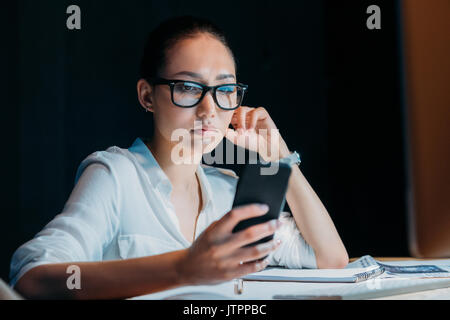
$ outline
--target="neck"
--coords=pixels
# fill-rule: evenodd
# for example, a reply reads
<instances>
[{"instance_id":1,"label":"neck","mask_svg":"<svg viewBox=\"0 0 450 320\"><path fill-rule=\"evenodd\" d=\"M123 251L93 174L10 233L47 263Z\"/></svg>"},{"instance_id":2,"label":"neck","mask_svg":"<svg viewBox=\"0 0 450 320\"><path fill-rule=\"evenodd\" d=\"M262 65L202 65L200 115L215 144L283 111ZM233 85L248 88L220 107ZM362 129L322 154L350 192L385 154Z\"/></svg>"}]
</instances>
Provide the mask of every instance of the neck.
<instances>
[{"instance_id":1,"label":"neck","mask_svg":"<svg viewBox=\"0 0 450 320\"><path fill-rule=\"evenodd\" d=\"M197 181L195 174L200 161L190 161L192 162L178 164L173 161L171 154L172 154L172 150L178 142L168 141L161 136L157 134L156 130L152 139L145 143L150 150L161 168L171 182L173 190L185 191L190 190L196 185ZM194 157L195 159L199 158L201 161L201 157Z\"/></svg>"}]
</instances>

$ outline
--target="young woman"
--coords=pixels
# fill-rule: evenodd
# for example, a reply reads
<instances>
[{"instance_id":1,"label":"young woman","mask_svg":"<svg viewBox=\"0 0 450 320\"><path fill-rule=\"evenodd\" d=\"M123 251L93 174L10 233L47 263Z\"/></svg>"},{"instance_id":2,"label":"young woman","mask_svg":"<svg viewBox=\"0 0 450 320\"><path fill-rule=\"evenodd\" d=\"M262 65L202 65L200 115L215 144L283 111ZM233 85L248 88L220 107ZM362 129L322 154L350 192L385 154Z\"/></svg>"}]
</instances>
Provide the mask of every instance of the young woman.
<instances>
[{"instance_id":1,"label":"young woman","mask_svg":"<svg viewBox=\"0 0 450 320\"><path fill-rule=\"evenodd\" d=\"M246 86L237 82L234 56L222 32L209 21L191 17L180 17L165 21L149 35L141 67L141 78L137 84L138 99L143 109L153 113L154 131L150 140L138 138L129 149L114 147L91 154L79 166L74 189L63 209L42 231L15 252L11 265L11 282L22 295L29 298L126 298L186 285L211 284L228 280L263 269L269 264L295 267L342 268L349 262L347 252L325 208L297 166L293 166L286 197L293 216L257 225L236 233L231 232L239 221L265 214L268 208L262 204L252 204L230 210L238 178L232 171L199 164L202 154L209 152L225 137L236 144L250 148L250 144L242 144L243 136L265 142L253 148L267 161L278 161L292 154L278 131L266 108L240 106ZM275 233L274 240L254 247L244 246ZM79 280L71 285L69 277L78 270ZM274 142L278 147L269 156L267 145ZM181 141L172 139L174 132L181 133Z\"/></svg>"}]
</instances>

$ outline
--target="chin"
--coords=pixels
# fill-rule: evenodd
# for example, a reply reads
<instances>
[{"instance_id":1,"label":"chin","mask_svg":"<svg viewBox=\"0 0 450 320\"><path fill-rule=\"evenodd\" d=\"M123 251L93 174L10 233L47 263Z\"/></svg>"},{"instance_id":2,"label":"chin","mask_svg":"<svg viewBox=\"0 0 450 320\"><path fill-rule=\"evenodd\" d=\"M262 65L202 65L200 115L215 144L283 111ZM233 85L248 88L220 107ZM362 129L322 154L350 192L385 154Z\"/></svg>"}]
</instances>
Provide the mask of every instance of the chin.
<instances>
[{"instance_id":1,"label":"chin","mask_svg":"<svg viewBox=\"0 0 450 320\"><path fill-rule=\"evenodd\" d=\"M210 138L212 139L202 139L202 153L204 154L209 153L215 149L220 143L223 139L223 135L216 135L214 136Z\"/></svg>"}]
</instances>

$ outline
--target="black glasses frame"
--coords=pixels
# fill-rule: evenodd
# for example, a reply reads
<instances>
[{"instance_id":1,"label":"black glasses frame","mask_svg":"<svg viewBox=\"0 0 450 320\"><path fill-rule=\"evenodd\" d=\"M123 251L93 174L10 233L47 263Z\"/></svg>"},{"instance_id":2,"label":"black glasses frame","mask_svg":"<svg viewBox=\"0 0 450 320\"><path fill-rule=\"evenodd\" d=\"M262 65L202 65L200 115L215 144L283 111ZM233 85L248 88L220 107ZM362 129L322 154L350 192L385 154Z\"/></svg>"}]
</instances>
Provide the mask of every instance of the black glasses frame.
<instances>
[{"instance_id":1,"label":"black glasses frame","mask_svg":"<svg viewBox=\"0 0 450 320\"><path fill-rule=\"evenodd\" d=\"M171 90L171 97L172 103L179 107L184 108L191 108L195 106L200 103L208 91L212 91L212 96L214 101L218 107L224 110L234 110L238 108L241 104L243 100L245 92L248 90L248 86L244 84L240 83L230 83L222 84L215 86L208 86L204 84L197 82L189 80L172 80L161 78L155 78L153 79L147 79L148 82L154 85L169 85ZM174 88L175 84L182 82L187 82L195 84L202 87L202 93L198 101L194 104L190 106L185 106L177 104L174 99ZM218 102L216 97L216 93L217 89L223 86L231 86L229 85L239 86L242 90L242 97L240 103L236 107L232 108L223 108Z\"/></svg>"}]
</instances>

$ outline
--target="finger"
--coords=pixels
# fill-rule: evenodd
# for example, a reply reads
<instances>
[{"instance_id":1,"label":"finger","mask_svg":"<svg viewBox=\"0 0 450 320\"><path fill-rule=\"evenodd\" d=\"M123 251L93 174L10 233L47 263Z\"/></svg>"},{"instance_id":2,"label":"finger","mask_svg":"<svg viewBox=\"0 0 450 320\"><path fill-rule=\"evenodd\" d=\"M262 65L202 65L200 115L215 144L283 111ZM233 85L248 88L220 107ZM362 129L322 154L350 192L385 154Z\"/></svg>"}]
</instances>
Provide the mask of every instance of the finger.
<instances>
[{"instance_id":1,"label":"finger","mask_svg":"<svg viewBox=\"0 0 450 320\"><path fill-rule=\"evenodd\" d=\"M231 251L257 241L273 234L281 225L281 221L277 219L274 219L267 222L258 224L245 229L234 234L228 242L228 247Z\"/></svg>"},{"instance_id":2,"label":"finger","mask_svg":"<svg viewBox=\"0 0 450 320\"><path fill-rule=\"evenodd\" d=\"M235 129L239 130L240 129L245 130L246 126L245 125L245 119L247 111L246 107L242 106L238 108L235 113L236 119L235 117L236 124L237 122Z\"/></svg>"},{"instance_id":3,"label":"finger","mask_svg":"<svg viewBox=\"0 0 450 320\"><path fill-rule=\"evenodd\" d=\"M237 109L233 112L233 115L230 122L233 128L236 129L237 129L238 123L238 113L242 107L241 107Z\"/></svg>"},{"instance_id":4,"label":"finger","mask_svg":"<svg viewBox=\"0 0 450 320\"><path fill-rule=\"evenodd\" d=\"M246 124L247 130L254 129L255 129L257 122L259 118L260 113L257 108L255 108L253 109L247 113L247 126Z\"/></svg>"},{"instance_id":5,"label":"finger","mask_svg":"<svg viewBox=\"0 0 450 320\"><path fill-rule=\"evenodd\" d=\"M247 129L255 129L256 127L257 122L260 121L265 120L267 117L267 110L262 107L257 107L259 108L254 108L250 113L247 120Z\"/></svg>"},{"instance_id":6,"label":"finger","mask_svg":"<svg viewBox=\"0 0 450 320\"><path fill-rule=\"evenodd\" d=\"M234 263L244 263L253 261L261 259L277 249L281 245L281 240L273 240L260 244L249 247L238 249L235 253L230 256L230 260Z\"/></svg>"},{"instance_id":7,"label":"finger","mask_svg":"<svg viewBox=\"0 0 450 320\"><path fill-rule=\"evenodd\" d=\"M267 259L254 261L252 262L244 263L236 268L237 272L236 273L235 278L241 277L250 273L258 272L264 270L267 266L269 262L270 261L266 258Z\"/></svg>"},{"instance_id":8,"label":"finger","mask_svg":"<svg viewBox=\"0 0 450 320\"><path fill-rule=\"evenodd\" d=\"M241 221L254 217L261 216L267 213L269 208L266 204L251 204L239 206L234 208L223 217L219 220L218 224L220 229L225 232L231 232L236 225Z\"/></svg>"}]
</instances>

